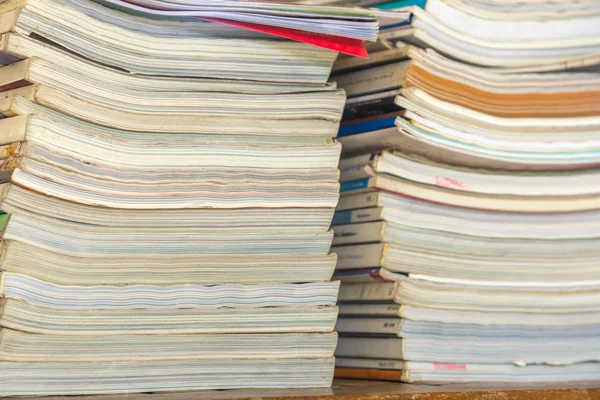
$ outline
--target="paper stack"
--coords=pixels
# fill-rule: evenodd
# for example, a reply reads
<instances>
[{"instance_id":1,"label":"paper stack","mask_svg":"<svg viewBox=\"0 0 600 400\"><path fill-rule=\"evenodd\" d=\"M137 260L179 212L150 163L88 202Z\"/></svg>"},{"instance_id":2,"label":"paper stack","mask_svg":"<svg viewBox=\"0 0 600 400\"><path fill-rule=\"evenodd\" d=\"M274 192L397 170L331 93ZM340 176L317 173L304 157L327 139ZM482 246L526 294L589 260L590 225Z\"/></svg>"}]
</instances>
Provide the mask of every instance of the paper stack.
<instances>
[{"instance_id":1,"label":"paper stack","mask_svg":"<svg viewBox=\"0 0 600 400\"><path fill-rule=\"evenodd\" d=\"M514 382L590 381L600 379L600 211L600 74L596 46L600 17L596 5L547 2L515 2L492 1L429 1L424 10L412 7L412 26L392 28L387 38L400 38L428 49L392 42L397 47L372 54L371 61L352 65L344 60L337 64L334 79L350 96L339 136L343 146L341 197L334 220L334 248L338 261L334 278L341 278L339 331L342 336L336 352L339 376L360 375L394 379L389 370L403 370L400 379L409 382L507 381ZM466 42L480 44L466 53L460 52ZM476 49L494 49L497 59Z\"/></svg>"},{"instance_id":2,"label":"paper stack","mask_svg":"<svg viewBox=\"0 0 600 400\"><path fill-rule=\"evenodd\" d=\"M2 90L0 130L2 145L2 210L8 213L3 220L0 330L0 395L49 395L263 387L326 387L332 383L338 282L329 282L337 259L328 253L333 235L329 228L339 193L339 144L334 142L346 94L326 83L337 52L257 32L277 28L281 35L320 32L342 41L361 41L376 35L377 21L366 11L216 0L206 7L193 6L191 2L58 0L1 1L0 5L1 53L0 86ZM235 23L252 26L255 32L229 26ZM321 22L320 14L328 14L331 24ZM218 18L217 24L196 18Z\"/></svg>"}]
</instances>

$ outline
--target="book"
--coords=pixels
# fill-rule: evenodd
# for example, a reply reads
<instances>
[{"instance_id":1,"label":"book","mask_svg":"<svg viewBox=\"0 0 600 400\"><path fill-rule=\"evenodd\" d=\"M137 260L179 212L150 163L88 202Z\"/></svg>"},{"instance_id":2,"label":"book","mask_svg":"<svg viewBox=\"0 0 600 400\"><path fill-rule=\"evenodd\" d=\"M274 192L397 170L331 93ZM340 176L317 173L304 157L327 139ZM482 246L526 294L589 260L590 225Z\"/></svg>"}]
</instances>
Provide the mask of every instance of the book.
<instances>
[{"instance_id":1,"label":"book","mask_svg":"<svg viewBox=\"0 0 600 400\"><path fill-rule=\"evenodd\" d=\"M404 368L405 362L401 360L373 359L360 358L342 357L336 357L335 363L337 368L352 368L374 370L391 370L400 371Z\"/></svg>"},{"instance_id":2,"label":"book","mask_svg":"<svg viewBox=\"0 0 600 400\"><path fill-rule=\"evenodd\" d=\"M596 298L599 294L597 286L585 287L560 287L548 288L508 287L500 285L492 286L442 283L398 277L396 282L344 284L340 287L339 302L386 301L392 301L399 304L428 308L493 312L544 313L572 313L595 312L598 307Z\"/></svg>"},{"instance_id":3,"label":"book","mask_svg":"<svg viewBox=\"0 0 600 400\"><path fill-rule=\"evenodd\" d=\"M497 213L489 211L456 207L413 199L384 192L367 192L363 194L343 196L338 206L355 205L359 207L337 211L333 218L333 227L350 224L367 223L381 221L413 227L484 237L534 239L570 239L598 237L597 211L551 214Z\"/></svg>"},{"instance_id":4,"label":"book","mask_svg":"<svg viewBox=\"0 0 600 400\"><path fill-rule=\"evenodd\" d=\"M316 83L325 83L336 56L335 52L298 42L268 38L243 40L246 30L240 30L237 37L229 39L207 35L201 30L194 29L200 22L184 22L185 33L177 35L178 22L135 17L135 30L131 25L131 17L121 11L88 1L84 3L68 0L56 0L50 4L34 0L16 4L9 4L2 9L2 33L11 31L28 35L33 32L65 48L77 48L78 53L89 59L146 75L155 75L256 80L281 82L290 81L302 81ZM94 30L85 27L95 27L112 35L119 35L120 40L97 40ZM306 57L305 62L292 61L287 57L290 53ZM359 32L368 27L375 28L372 18L367 16L366 25L354 32ZM215 64L206 55L220 53L220 62ZM236 48L235 52L218 52L226 44ZM278 66L265 73L264 66L269 62ZM246 67L241 71L234 66L241 61Z\"/></svg>"},{"instance_id":5,"label":"book","mask_svg":"<svg viewBox=\"0 0 600 400\"><path fill-rule=\"evenodd\" d=\"M55 109L79 119L85 119L95 124L121 130L159 132L221 134L227 133L223 125L231 118L217 111L211 114L199 110L208 108L193 104L190 98L183 101L187 105L178 109L176 105L171 109L160 106L151 113L139 112L140 104L136 105L134 101L123 103L115 101L109 106L97 101L93 102L86 101L85 96L75 96L67 90L58 89L51 86L36 84L4 92L5 97L0 105L0 113L7 117L27 114L23 107L23 99ZM286 118L285 113L279 113L270 117L263 115L263 119L255 119L260 116L260 111L249 118L242 114L235 118L236 123L247 125L246 129L230 127L228 132L240 134L242 131L249 135L257 135L266 130L274 135L282 134L285 125L297 120L300 135L306 129L317 135L326 135L333 137L337 128L337 121L318 118L310 119L301 112ZM338 99L340 111L343 101L343 95ZM160 126L160 122L168 122L167 126ZM96 97L102 97L95 93L91 93Z\"/></svg>"},{"instance_id":6,"label":"book","mask_svg":"<svg viewBox=\"0 0 600 400\"><path fill-rule=\"evenodd\" d=\"M2 242L2 258L0 269L5 272L26 275L43 281L66 286L121 285L182 285L192 282L202 285L213 285L230 283L247 284L309 282L329 281L332 276L336 261L336 255L251 254L233 255L222 254L157 256L150 254L142 255L138 254L115 258L108 255L93 258L66 255L21 242L7 240Z\"/></svg>"},{"instance_id":7,"label":"book","mask_svg":"<svg viewBox=\"0 0 600 400\"><path fill-rule=\"evenodd\" d=\"M36 395L40 389L30 385L31 381L45 382L46 391L49 395L121 393L131 392L182 391L192 388L205 389L284 387L292 385L303 388L330 387L333 378L334 358L329 358L311 359L237 360L194 360L188 361L134 362L62 363L59 369L54 362L0 363L3 393L7 395ZM299 374L303 376L302 382L294 382ZM167 377L164 371L172 371Z\"/></svg>"},{"instance_id":8,"label":"book","mask_svg":"<svg viewBox=\"0 0 600 400\"><path fill-rule=\"evenodd\" d=\"M0 323L3 327L19 331L40 334L51 334L71 336L111 335L156 335L189 334L252 333L269 333L274 334L296 332L332 332L337 318L337 307L265 307L241 309L237 308L179 308L175 307L165 308L74 308L68 309L33 305L10 299L3 299L1 316Z\"/></svg>"},{"instance_id":9,"label":"book","mask_svg":"<svg viewBox=\"0 0 600 400\"><path fill-rule=\"evenodd\" d=\"M341 193L360 193L376 189L399 194L432 202L449 204L453 206L511 212L537 212L541 213L556 212L571 212L592 210L598 207L598 199L596 195L582 196L531 196L523 197L519 196L487 195L476 193L470 193L466 194L462 191L447 188L440 186L426 185L398 177L377 174L368 166L367 171L371 177L345 182L341 185Z\"/></svg>"},{"instance_id":10,"label":"book","mask_svg":"<svg viewBox=\"0 0 600 400\"><path fill-rule=\"evenodd\" d=\"M597 364L593 362L568 365L529 365L525 366L506 364L489 364L426 362L407 362L403 374L403 381L409 383L450 384L459 382L466 383L504 383L508 382L525 384L538 383L549 383L561 380L575 383L595 380Z\"/></svg>"},{"instance_id":11,"label":"book","mask_svg":"<svg viewBox=\"0 0 600 400\"><path fill-rule=\"evenodd\" d=\"M392 335L407 339L457 339L475 336L492 340L496 338L504 339L508 338L545 339L577 338L595 337L598 333L597 325L591 322L587 324L566 326L560 325L534 325L502 324L499 319L497 323L488 325L480 323L456 323L417 321L409 319L394 317L390 318L374 317L349 317L341 315L336 324L336 331L343 335Z\"/></svg>"},{"instance_id":12,"label":"book","mask_svg":"<svg viewBox=\"0 0 600 400\"><path fill-rule=\"evenodd\" d=\"M594 46L598 45L596 39L589 36L594 34L594 28L584 31L586 26L596 24L597 20L596 12L592 10L576 15L570 14L563 9L547 13L540 22L540 14L528 12L513 17L514 9L492 10L485 6L463 6L462 2L449 4L441 0L428 1L421 8L408 4L408 8L399 8L400 12L411 11L412 17L409 24L382 32L380 38L391 42L402 41L424 48L432 48L465 62L490 67L535 67L548 64L560 70L575 60L577 64L598 63L598 58L594 56Z\"/></svg>"},{"instance_id":13,"label":"book","mask_svg":"<svg viewBox=\"0 0 600 400\"><path fill-rule=\"evenodd\" d=\"M510 338L506 339L496 338L489 340L479 339L475 340L467 336L457 339L412 339L368 337L349 337L341 336L334 355L342 357L352 357L397 359L410 361L431 362L466 363L515 364L520 365L551 364L566 365L585 362L595 362L600 355L592 338L579 338L571 339L561 338L557 340L547 339L542 341L537 338L529 339L520 338L516 339Z\"/></svg>"},{"instance_id":14,"label":"book","mask_svg":"<svg viewBox=\"0 0 600 400\"><path fill-rule=\"evenodd\" d=\"M64 362L94 362L111 361L134 362L145 361L152 362L169 360L236 359L282 359L303 358L307 355L318 358L332 358L338 335L331 333L306 334L296 333L277 335L262 334L206 335L170 335L165 337L157 335L129 336L74 336L52 335L37 335L3 328L0 332L0 346L1 362L50 362L60 353ZM127 345L127 350L123 351L123 345Z\"/></svg>"},{"instance_id":15,"label":"book","mask_svg":"<svg viewBox=\"0 0 600 400\"><path fill-rule=\"evenodd\" d=\"M449 324L468 324L485 326L508 325L520 326L519 328L541 326L556 327L590 325L596 325L600 319L592 313L561 313L557 312L551 313L503 312L496 312L492 313L468 310L460 310L438 309L397 304L389 301L380 303L343 303L339 304L340 316L347 317L347 316L364 318L369 317L402 317L405 321L426 322Z\"/></svg>"},{"instance_id":16,"label":"book","mask_svg":"<svg viewBox=\"0 0 600 400\"><path fill-rule=\"evenodd\" d=\"M433 162L424 158L412 156L397 150L388 150L371 155L369 161L362 166L357 168L367 174L371 171L376 173L400 177L415 182L469 192L507 195L530 196L561 196L594 194L596 190L593 182L597 181L596 171L580 171L535 173L529 172L522 173L471 169L464 167L460 168ZM341 182L352 180L344 177L347 169L341 171ZM573 182L583 184L586 188L577 187Z\"/></svg>"},{"instance_id":17,"label":"book","mask_svg":"<svg viewBox=\"0 0 600 400\"><path fill-rule=\"evenodd\" d=\"M339 282L322 282L299 284L276 283L272 284L242 285L229 284L210 286L192 284L172 285L86 286L64 286L46 282L24 275L4 272L1 276L0 292L4 298L22 301L29 304L47 307L83 309L108 308L114 309L129 308L213 308L249 307L253 308L297 306L335 306Z\"/></svg>"},{"instance_id":18,"label":"book","mask_svg":"<svg viewBox=\"0 0 600 400\"><path fill-rule=\"evenodd\" d=\"M396 104L395 100L397 95L401 93L401 89L391 90L392 91L381 92L369 95L358 96L353 98L347 99L345 107L342 116L342 120L345 121L355 119L372 117L384 114L392 113L401 111L403 109Z\"/></svg>"},{"instance_id":19,"label":"book","mask_svg":"<svg viewBox=\"0 0 600 400\"><path fill-rule=\"evenodd\" d=\"M410 65L410 61L403 61L394 63L378 66L365 70L350 72L344 74L336 75L334 79L338 86L344 89L350 98L358 96L397 89L401 87L405 75Z\"/></svg>"},{"instance_id":20,"label":"book","mask_svg":"<svg viewBox=\"0 0 600 400\"><path fill-rule=\"evenodd\" d=\"M397 43L396 48L369 53L369 58L365 59L361 58L344 56L340 55L333 65L332 70L332 74L339 74L358 70L362 70L397 61L401 61L407 59L409 46L405 44ZM400 18L405 21L404 17Z\"/></svg>"},{"instance_id":21,"label":"book","mask_svg":"<svg viewBox=\"0 0 600 400\"><path fill-rule=\"evenodd\" d=\"M351 368L335 367L334 377L340 379L358 379L371 380L394 381L401 382L402 375L402 371L395 371L372 369Z\"/></svg>"}]
</instances>

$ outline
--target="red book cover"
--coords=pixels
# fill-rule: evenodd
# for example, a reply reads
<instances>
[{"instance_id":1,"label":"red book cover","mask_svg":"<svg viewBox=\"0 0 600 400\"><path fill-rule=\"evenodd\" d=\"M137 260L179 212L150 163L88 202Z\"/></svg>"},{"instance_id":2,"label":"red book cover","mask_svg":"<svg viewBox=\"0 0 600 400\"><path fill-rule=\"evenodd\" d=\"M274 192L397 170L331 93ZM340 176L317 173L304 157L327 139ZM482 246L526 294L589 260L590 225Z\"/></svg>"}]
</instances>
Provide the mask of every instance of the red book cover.
<instances>
[{"instance_id":1,"label":"red book cover","mask_svg":"<svg viewBox=\"0 0 600 400\"><path fill-rule=\"evenodd\" d=\"M368 56L364 42L362 40L322 34L286 28L250 23L229 20L225 19L207 18L201 18L209 21L238 27L252 30L285 38L310 44L342 53L364 58L368 58Z\"/></svg>"}]
</instances>

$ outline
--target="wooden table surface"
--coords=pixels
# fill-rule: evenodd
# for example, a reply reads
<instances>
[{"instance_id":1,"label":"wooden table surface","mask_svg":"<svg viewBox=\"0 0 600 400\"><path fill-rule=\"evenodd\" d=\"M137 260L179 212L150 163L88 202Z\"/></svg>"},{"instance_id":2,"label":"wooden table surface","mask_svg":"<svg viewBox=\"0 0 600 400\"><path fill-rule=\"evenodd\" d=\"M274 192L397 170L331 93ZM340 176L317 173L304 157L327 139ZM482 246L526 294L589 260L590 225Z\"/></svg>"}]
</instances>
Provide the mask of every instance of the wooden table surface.
<instances>
[{"instance_id":1,"label":"wooden table surface","mask_svg":"<svg viewBox=\"0 0 600 400\"><path fill-rule=\"evenodd\" d=\"M89 396L66 397L58 396L35 398L37 400L56 400L60 399L81 400L157 400L161 399L178 400L257 400L261 399L278 400L435 400L600 400L600 382L592 383L585 385L573 385L566 387L558 382L554 385L539 386L483 385L454 385L434 386L351 380L335 380L332 388L322 389L293 389L271 390L266 389L238 390L217 390L190 392L141 394ZM20 397L19 400L30 400L35 399L30 397Z\"/></svg>"}]
</instances>

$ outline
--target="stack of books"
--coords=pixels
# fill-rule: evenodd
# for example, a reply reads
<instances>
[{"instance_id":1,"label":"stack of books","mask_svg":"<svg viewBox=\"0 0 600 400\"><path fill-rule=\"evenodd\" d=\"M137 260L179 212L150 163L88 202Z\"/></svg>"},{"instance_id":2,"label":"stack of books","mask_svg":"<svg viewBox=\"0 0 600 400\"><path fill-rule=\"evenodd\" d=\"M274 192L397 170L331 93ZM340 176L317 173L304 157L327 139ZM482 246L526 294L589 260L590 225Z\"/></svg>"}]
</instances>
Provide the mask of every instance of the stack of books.
<instances>
[{"instance_id":1,"label":"stack of books","mask_svg":"<svg viewBox=\"0 0 600 400\"><path fill-rule=\"evenodd\" d=\"M600 18L596 4L585 3L572 10L568 4L529 2L529 6L503 7L493 12L481 6L486 1L429 1L425 10L413 8L413 27L396 27L397 36L408 41L371 55L370 62L339 61L334 79L349 97L339 135L344 154L340 164L342 194L334 219L334 252L339 256L334 278L341 279L339 332L341 336L336 353L339 376L391 379L412 382L560 382L600 380L600 140L600 61L596 47ZM506 47L491 69L493 59L482 53L484 66L474 48L467 56L460 52L461 42L453 41L452 49L425 38L430 15L445 32L439 39L450 40L451 34L480 44L480 48Z\"/></svg>"},{"instance_id":2,"label":"stack of books","mask_svg":"<svg viewBox=\"0 0 600 400\"><path fill-rule=\"evenodd\" d=\"M280 25L278 32L316 32L353 43L375 36L377 23L368 11L229 1L195 9L190 2L92 0L32 0L0 3L1 53L0 83L2 198L2 238L0 330L0 395L49 395L265 387L327 387L332 383L339 282L330 282L337 257L328 254L333 234L329 228L339 194L339 143L334 142L345 101L345 93L327 82L337 52L257 32ZM231 26L248 23L256 32ZM332 24L322 23L320 15L327 14ZM196 17L217 18L215 23Z\"/></svg>"}]
</instances>

